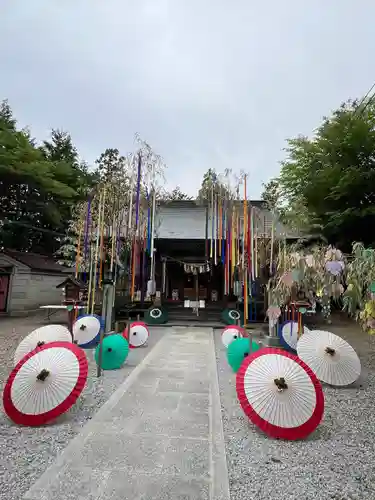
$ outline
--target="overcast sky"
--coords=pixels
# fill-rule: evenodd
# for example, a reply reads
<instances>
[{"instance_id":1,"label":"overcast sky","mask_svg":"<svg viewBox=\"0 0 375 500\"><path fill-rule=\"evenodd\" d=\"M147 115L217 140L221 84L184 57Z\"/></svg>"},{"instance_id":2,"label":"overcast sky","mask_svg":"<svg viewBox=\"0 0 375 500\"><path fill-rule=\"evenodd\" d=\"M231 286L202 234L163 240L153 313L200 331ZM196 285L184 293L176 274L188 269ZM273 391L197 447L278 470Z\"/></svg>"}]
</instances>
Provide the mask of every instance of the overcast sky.
<instances>
[{"instance_id":1,"label":"overcast sky","mask_svg":"<svg viewBox=\"0 0 375 500\"><path fill-rule=\"evenodd\" d=\"M194 194L207 168L244 170L249 173L249 196L259 199L262 183L278 173L286 138L311 133L323 117L347 98L364 95L375 80L375 0L272 0L0 0L0 99L8 98L21 126L28 125L37 140L45 139L52 127L66 129L71 133L82 157L91 164L106 147L116 147L125 153L134 150L134 133L139 132L166 161L168 185L178 185L190 194Z\"/></svg>"}]
</instances>

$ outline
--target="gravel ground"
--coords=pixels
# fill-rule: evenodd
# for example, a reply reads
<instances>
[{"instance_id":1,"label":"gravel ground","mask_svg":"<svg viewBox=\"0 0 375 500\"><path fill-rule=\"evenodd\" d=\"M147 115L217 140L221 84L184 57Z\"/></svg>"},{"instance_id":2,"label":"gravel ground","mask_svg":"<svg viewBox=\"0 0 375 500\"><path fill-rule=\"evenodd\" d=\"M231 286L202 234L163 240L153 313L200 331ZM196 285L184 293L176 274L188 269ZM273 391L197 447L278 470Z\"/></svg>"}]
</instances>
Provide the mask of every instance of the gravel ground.
<instances>
[{"instance_id":1,"label":"gravel ground","mask_svg":"<svg viewBox=\"0 0 375 500\"><path fill-rule=\"evenodd\" d=\"M375 337L369 337L361 331L356 324L345 322L338 318L333 320L333 325L325 328L345 338L356 350L362 362L362 375L359 381L349 388L336 389L328 386L324 386L325 402L325 414L322 422L315 432L304 441L290 442L271 439L256 429L244 414L237 401L235 386L235 376L226 362L226 353L220 342L220 331L215 331L215 342L218 367L223 420L231 495L231 500L255 499L259 500L274 499L280 500L287 499L321 500L330 499L340 500L375 499L375 469L374 465L375 439L374 407L375 395Z\"/></svg>"},{"instance_id":2,"label":"gravel ground","mask_svg":"<svg viewBox=\"0 0 375 500\"><path fill-rule=\"evenodd\" d=\"M147 348L131 350L125 366L119 370L106 372L100 379L96 379L96 366L92 350L86 351L89 363L89 375L86 386L81 396L73 408L52 425L38 428L19 427L13 424L1 410L0 417L0 499L9 500L19 500L42 473L46 470L56 457L68 444L71 440L125 379L136 365L146 356L161 337L163 328L153 328L151 333ZM14 352L20 340L35 328L47 323L40 317L0 319L0 382L2 388L11 370ZM57 315L51 318L51 323L60 323Z\"/></svg>"}]
</instances>

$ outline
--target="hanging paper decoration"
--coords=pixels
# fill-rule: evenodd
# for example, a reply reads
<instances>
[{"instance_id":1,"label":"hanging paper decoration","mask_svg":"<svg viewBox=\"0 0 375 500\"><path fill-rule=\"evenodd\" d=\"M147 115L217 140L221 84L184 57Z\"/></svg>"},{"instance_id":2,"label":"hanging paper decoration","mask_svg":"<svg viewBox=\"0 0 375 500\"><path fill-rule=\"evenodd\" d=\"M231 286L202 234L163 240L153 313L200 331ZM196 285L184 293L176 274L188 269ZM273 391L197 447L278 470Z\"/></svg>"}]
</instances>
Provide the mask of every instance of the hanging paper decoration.
<instances>
[{"instance_id":1,"label":"hanging paper decoration","mask_svg":"<svg viewBox=\"0 0 375 500\"><path fill-rule=\"evenodd\" d=\"M315 263L315 259L313 255L310 254L305 257L305 260L307 267L312 268L314 267Z\"/></svg>"},{"instance_id":2,"label":"hanging paper decoration","mask_svg":"<svg viewBox=\"0 0 375 500\"><path fill-rule=\"evenodd\" d=\"M325 260L328 261L334 260L338 261L342 261L343 259L343 255L341 251L331 246L329 246L326 252L325 256Z\"/></svg>"},{"instance_id":3,"label":"hanging paper decoration","mask_svg":"<svg viewBox=\"0 0 375 500\"><path fill-rule=\"evenodd\" d=\"M326 267L327 271L331 273L333 276L337 276L343 271L344 267L344 262L340 261L327 261L326 263Z\"/></svg>"},{"instance_id":4,"label":"hanging paper decoration","mask_svg":"<svg viewBox=\"0 0 375 500\"><path fill-rule=\"evenodd\" d=\"M200 273L199 274L205 273L210 271L210 267L209 264L184 264L184 272L189 273L196 274Z\"/></svg>"},{"instance_id":5,"label":"hanging paper decoration","mask_svg":"<svg viewBox=\"0 0 375 500\"><path fill-rule=\"evenodd\" d=\"M292 264L298 264L301 258L301 255L297 252L295 252L290 255L290 259Z\"/></svg>"},{"instance_id":6,"label":"hanging paper decoration","mask_svg":"<svg viewBox=\"0 0 375 500\"><path fill-rule=\"evenodd\" d=\"M281 316L281 310L279 306L275 305L271 305L267 310L266 314L272 327L276 325L280 316Z\"/></svg>"},{"instance_id":7,"label":"hanging paper decoration","mask_svg":"<svg viewBox=\"0 0 375 500\"><path fill-rule=\"evenodd\" d=\"M281 276L280 281L280 282L284 284L286 287L291 288L293 284L293 276L291 272L286 272Z\"/></svg>"}]
</instances>

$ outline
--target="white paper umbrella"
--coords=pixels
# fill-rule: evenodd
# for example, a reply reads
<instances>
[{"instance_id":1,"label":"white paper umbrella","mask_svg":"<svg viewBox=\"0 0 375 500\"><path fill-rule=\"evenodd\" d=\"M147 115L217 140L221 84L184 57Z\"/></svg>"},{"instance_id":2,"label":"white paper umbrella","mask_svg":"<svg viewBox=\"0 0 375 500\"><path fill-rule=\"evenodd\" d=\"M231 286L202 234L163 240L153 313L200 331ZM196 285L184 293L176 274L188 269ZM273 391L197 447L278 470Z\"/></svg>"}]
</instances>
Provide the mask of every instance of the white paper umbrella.
<instances>
[{"instance_id":1,"label":"white paper umbrella","mask_svg":"<svg viewBox=\"0 0 375 500\"><path fill-rule=\"evenodd\" d=\"M273 437L294 440L304 438L314 430L321 421L324 410L324 398L322 388L320 383L310 368L296 356L280 349L264 348L247 357L242 363L236 377L236 385L237 395L242 408L251 421L266 433Z\"/></svg>"},{"instance_id":2,"label":"white paper umbrella","mask_svg":"<svg viewBox=\"0 0 375 500\"><path fill-rule=\"evenodd\" d=\"M71 342L72 338L68 328L62 325L54 324L47 325L34 330L21 341L16 350L14 357L14 365L17 365L20 360L27 354L35 349L38 345L40 346L51 342L60 341Z\"/></svg>"},{"instance_id":3,"label":"white paper umbrella","mask_svg":"<svg viewBox=\"0 0 375 500\"><path fill-rule=\"evenodd\" d=\"M98 317L94 315L87 315L77 319L73 326L73 334L74 340L79 346L84 348L89 347L94 344L99 340L101 325L100 321Z\"/></svg>"},{"instance_id":4,"label":"white paper umbrella","mask_svg":"<svg viewBox=\"0 0 375 500\"><path fill-rule=\"evenodd\" d=\"M74 344L66 342L53 342L42 346L27 354L22 359L12 371L5 386L3 396L3 404L5 412L15 423L23 425L36 426L42 425L56 418L67 410L75 403L86 383L88 370L88 364L84 351Z\"/></svg>"},{"instance_id":5,"label":"white paper umbrella","mask_svg":"<svg viewBox=\"0 0 375 500\"><path fill-rule=\"evenodd\" d=\"M137 321L130 324L130 328L128 325L123 332L123 336L128 340L130 348L136 348L141 346L146 343L149 336L149 331L146 324L140 321Z\"/></svg>"},{"instance_id":6,"label":"white paper umbrella","mask_svg":"<svg viewBox=\"0 0 375 500\"><path fill-rule=\"evenodd\" d=\"M354 349L342 338L328 331L312 330L309 335L305 335L300 338L297 345L297 351L298 355L305 363L309 365L319 379L328 384L336 386L344 386L349 385L357 380L361 373L361 363Z\"/></svg>"},{"instance_id":7,"label":"white paper umbrella","mask_svg":"<svg viewBox=\"0 0 375 500\"><path fill-rule=\"evenodd\" d=\"M297 346L298 338L298 322L294 321L288 321L280 325L279 330L279 336L281 343L286 349L292 349L295 353ZM303 325L303 334L310 333L310 329Z\"/></svg>"},{"instance_id":8,"label":"white paper umbrella","mask_svg":"<svg viewBox=\"0 0 375 500\"><path fill-rule=\"evenodd\" d=\"M224 328L221 337L222 342L225 348L229 348L228 347L230 343L238 338L242 338L244 335L244 329L238 326L232 325L231 325Z\"/></svg>"}]
</instances>

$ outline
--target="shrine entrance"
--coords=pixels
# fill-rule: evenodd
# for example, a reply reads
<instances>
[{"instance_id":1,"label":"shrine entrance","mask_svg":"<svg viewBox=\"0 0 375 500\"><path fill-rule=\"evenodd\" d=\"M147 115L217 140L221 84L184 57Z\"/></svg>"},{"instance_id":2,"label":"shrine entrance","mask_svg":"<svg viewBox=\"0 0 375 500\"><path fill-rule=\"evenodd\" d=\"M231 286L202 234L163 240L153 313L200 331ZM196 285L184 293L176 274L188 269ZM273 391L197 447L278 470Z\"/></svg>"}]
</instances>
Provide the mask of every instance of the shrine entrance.
<instances>
[{"instance_id":1,"label":"shrine entrance","mask_svg":"<svg viewBox=\"0 0 375 500\"><path fill-rule=\"evenodd\" d=\"M160 259L165 261L165 287L163 295L163 299L167 302L201 301L205 301L205 304L215 303L220 302L223 298L224 276L223 268L221 264L213 267L209 261L205 256L205 240L168 240L168 244L158 242L158 252L160 252Z\"/></svg>"}]
</instances>

